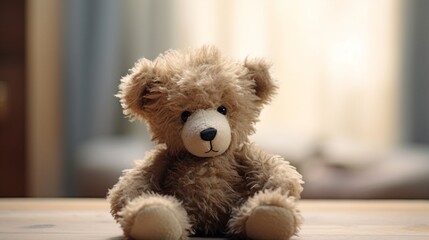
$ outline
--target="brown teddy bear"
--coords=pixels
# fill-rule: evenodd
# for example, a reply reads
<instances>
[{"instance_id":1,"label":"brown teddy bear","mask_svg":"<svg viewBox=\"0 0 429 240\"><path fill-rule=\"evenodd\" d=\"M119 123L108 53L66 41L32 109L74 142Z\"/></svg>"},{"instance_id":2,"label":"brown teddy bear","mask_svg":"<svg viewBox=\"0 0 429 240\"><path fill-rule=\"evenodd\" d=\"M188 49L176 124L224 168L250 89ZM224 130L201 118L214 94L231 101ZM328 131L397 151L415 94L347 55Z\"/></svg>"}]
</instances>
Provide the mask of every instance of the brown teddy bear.
<instances>
[{"instance_id":1,"label":"brown teddy bear","mask_svg":"<svg viewBox=\"0 0 429 240\"><path fill-rule=\"evenodd\" d=\"M251 143L248 138L255 131L254 126L264 104L268 103L276 89L269 72L269 65L261 59L247 59L243 62L237 62L225 57L214 47L206 46L201 48L182 51L170 50L152 61L145 59L138 61L127 76L122 79L118 95L126 115L147 122L154 141L158 144L143 160L137 161L135 168L124 171L118 182L108 193L112 214L123 229L125 236L135 239L186 239L190 236L219 236L242 237L252 239L288 239L298 232L301 222L301 216L296 206L296 200L300 198L302 179L301 175L282 157L264 152Z\"/></svg>"}]
</instances>

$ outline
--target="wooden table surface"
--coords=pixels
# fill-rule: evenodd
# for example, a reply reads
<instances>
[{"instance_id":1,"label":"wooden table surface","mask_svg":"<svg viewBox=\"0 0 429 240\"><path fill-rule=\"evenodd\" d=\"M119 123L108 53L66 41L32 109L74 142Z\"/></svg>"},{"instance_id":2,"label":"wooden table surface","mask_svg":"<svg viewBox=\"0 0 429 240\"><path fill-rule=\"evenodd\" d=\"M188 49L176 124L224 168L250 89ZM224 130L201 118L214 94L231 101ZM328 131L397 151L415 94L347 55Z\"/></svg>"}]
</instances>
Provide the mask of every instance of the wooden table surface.
<instances>
[{"instance_id":1,"label":"wooden table surface","mask_svg":"<svg viewBox=\"0 0 429 240\"><path fill-rule=\"evenodd\" d=\"M429 240L429 201L417 200L404 201L392 200L365 200L361 201L327 200L301 200L300 207L305 220L299 236L292 238L296 240L324 239L333 240L348 239L383 240L407 240L414 239ZM103 199L16 199L0 198L0 239L58 239L62 240L71 239L96 239L115 240L122 239L121 230L109 213L108 203Z\"/></svg>"}]
</instances>

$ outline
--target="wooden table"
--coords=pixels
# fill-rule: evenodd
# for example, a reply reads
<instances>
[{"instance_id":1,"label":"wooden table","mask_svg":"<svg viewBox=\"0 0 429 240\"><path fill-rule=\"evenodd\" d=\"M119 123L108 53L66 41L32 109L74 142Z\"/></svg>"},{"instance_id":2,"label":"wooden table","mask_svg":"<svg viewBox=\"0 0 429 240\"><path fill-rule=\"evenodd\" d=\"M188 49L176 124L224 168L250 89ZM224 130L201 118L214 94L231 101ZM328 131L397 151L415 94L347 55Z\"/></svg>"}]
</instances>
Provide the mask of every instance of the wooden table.
<instances>
[{"instance_id":1,"label":"wooden table","mask_svg":"<svg viewBox=\"0 0 429 240\"><path fill-rule=\"evenodd\" d=\"M321 239L338 240L342 239L389 240L407 240L414 239L429 240L429 201L368 200L364 201L324 200L301 200L300 205L305 221L299 236L292 239L298 240ZM96 239L113 240L122 239L121 230L110 215L108 203L103 199L0 199L0 239L58 239L62 240L71 239Z\"/></svg>"}]
</instances>

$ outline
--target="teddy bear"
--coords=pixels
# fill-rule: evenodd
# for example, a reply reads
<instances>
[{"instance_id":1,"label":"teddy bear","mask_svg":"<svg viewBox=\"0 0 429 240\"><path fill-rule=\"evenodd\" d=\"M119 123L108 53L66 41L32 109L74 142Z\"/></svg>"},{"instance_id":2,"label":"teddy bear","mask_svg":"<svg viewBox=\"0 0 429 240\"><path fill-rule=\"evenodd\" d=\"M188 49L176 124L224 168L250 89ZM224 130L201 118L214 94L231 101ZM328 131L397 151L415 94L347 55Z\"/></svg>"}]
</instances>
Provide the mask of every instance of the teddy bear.
<instances>
[{"instance_id":1,"label":"teddy bear","mask_svg":"<svg viewBox=\"0 0 429 240\"><path fill-rule=\"evenodd\" d=\"M156 146L141 160L136 161L135 167L124 171L118 182L107 192L112 215L121 226L126 237L132 239L186 239L193 236L219 236L252 239L288 239L299 231L302 219L297 203L302 191L303 178L292 165L280 156L265 152L249 140L249 136L255 132L255 124L264 105L270 101L277 88L270 72L271 64L260 58L247 58L243 61L238 61L223 55L214 45L180 50L168 50L152 61L145 59L139 60L126 76L121 79L118 95L124 114L133 120L138 119L146 123Z\"/></svg>"}]
</instances>

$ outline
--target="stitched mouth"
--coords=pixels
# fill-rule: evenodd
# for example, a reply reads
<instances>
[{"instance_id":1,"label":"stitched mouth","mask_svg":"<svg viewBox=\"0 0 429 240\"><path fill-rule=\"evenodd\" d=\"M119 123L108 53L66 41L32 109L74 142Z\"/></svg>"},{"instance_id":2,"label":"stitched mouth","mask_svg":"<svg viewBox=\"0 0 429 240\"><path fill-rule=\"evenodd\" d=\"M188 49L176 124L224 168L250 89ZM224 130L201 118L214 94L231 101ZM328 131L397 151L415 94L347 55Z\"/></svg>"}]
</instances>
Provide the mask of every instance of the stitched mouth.
<instances>
[{"instance_id":1,"label":"stitched mouth","mask_svg":"<svg viewBox=\"0 0 429 240\"><path fill-rule=\"evenodd\" d=\"M206 152L204 153L215 152L220 152L215 150L214 150L212 145L212 141L210 141L210 149Z\"/></svg>"}]
</instances>

